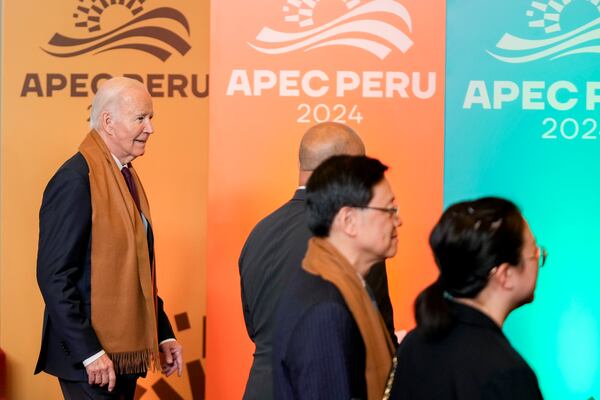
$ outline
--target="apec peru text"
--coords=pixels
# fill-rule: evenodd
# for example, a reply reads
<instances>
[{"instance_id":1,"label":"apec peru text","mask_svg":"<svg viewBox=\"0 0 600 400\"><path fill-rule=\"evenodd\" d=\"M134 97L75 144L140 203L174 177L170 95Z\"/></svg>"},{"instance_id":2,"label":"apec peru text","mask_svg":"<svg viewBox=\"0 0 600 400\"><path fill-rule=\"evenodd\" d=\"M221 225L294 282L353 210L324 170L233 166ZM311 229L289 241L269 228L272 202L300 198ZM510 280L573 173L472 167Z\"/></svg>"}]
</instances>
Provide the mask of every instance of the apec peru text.
<instances>
[{"instance_id":1,"label":"apec peru text","mask_svg":"<svg viewBox=\"0 0 600 400\"><path fill-rule=\"evenodd\" d=\"M69 74L51 73L44 74L34 73L27 73L24 78L21 91L21 97L35 96L40 97L52 97L56 95L75 97L88 97L96 93L100 84L114 76L107 73L92 74L84 73L73 73ZM187 97L206 98L209 93L209 75L200 76L196 74L187 75L181 74L149 74L143 75L128 73L122 75L139 81L143 83L152 97Z\"/></svg>"},{"instance_id":2,"label":"apec peru text","mask_svg":"<svg viewBox=\"0 0 600 400\"><path fill-rule=\"evenodd\" d=\"M566 111L574 109L578 105L584 105L586 110L595 110L600 101L600 81L592 81L586 82L584 87L578 86L572 82L564 80L555 82L535 81L528 81L516 82L507 80L488 82L481 80L471 80L468 85L463 104L463 109L487 109L500 110L507 106L515 106L525 110L538 110L553 109L559 111Z\"/></svg>"},{"instance_id":3,"label":"apec peru text","mask_svg":"<svg viewBox=\"0 0 600 400\"><path fill-rule=\"evenodd\" d=\"M308 97L317 98L329 95L340 97L347 95L357 95L364 98L410 98L427 99L433 97L436 92L436 72L425 73L415 72L409 73L394 71L338 71L331 75L321 70L310 70L305 72L298 70L287 70L275 71L263 69L256 70L234 69L231 74L228 83L226 93L229 96L241 95L246 96L260 96L264 94L272 94L284 97Z\"/></svg>"}]
</instances>

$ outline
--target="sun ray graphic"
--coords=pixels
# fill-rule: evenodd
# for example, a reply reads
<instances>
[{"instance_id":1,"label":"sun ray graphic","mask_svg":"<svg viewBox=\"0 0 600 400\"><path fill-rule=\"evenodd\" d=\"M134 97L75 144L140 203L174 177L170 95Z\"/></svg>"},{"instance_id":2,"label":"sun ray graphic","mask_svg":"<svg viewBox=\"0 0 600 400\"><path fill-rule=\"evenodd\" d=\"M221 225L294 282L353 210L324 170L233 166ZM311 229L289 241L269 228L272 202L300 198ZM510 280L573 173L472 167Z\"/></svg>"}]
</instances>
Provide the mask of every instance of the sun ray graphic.
<instances>
[{"instance_id":1,"label":"sun ray graphic","mask_svg":"<svg viewBox=\"0 0 600 400\"><path fill-rule=\"evenodd\" d=\"M301 28L314 25L313 14L314 8L320 0L287 0L287 4L283 6L284 13L289 14L284 17L285 22L290 22L297 23ZM361 0L341 0L349 10L359 5Z\"/></svg>"},{"instance_id":2,"label":"sun ray graphic","mask_svg":"<svg viewBox=\"0 0 600 400\"><path fill-rule=\"evenodd\" d=\"M553 33L560 32L562 28L560 22L562 13L567 6L572 3L573 0L551 0L546 2L536 1L532 1L530 5L530 9L526 11L526 16L532 19L528 23L528 27L543 29L545 33ZM592 4L600 13L600 0L582 0Z\"/></svg>"},{"instance_id":3,"label":"sun ray graphic","mask_svg":"<svg viewBox=\"0 0 600 400\"><path fill-rule=\"evenodd\" d=\"M130 10L132 16L139 14L143 9L144 0L80 0L78 1L83 4L78 5L75 12L73 13L73 17L76 21L75 26L79 28L86 28L90 33L93 32L100 31L101 29L100 21L102 13L109 7L115 5L125 7Z\"/></svg>"}]
</instances>

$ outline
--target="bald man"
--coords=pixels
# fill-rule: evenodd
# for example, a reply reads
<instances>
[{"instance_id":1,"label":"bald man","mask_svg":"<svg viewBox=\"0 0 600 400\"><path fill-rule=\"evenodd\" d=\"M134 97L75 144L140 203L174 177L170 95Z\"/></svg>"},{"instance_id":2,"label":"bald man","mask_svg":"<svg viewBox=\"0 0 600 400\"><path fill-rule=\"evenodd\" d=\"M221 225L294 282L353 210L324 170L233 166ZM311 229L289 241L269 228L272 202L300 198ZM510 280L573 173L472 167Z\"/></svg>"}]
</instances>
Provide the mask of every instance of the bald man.
<instances>
[{"instance_id":1,"label":"bald man","mask_svg":"<svg viewBox=\"0 0 600 400\"><path fill-rule=\"evenodd\" d=\"M100 88L93 101L90 119L91 130L80 145L79 152L63 164L49 182L44 192L40 214L40 227L37 268L37 279L45 304L42 342L35 373L44 371L58 378L65 399L133 399L137 380L154 364L167 375L182 371L182 347L176 340L161 300L156 294L152 224L147 198L131 162L145 152L146 145L154 131L151 121L153 114L152 101L144 86L135 80L120 77L108 80Z\"/></svg>"},{"instance_id":2,"label":"bald man","mask_svg":"<svg viewBox=\"0 0 600 400\"><path fill-rule=\"evenodd\" d=\"M292 199L258 223L249 236L243 248L239 261L243 309L245 322L249 337L255 344L256 348L252 365L244 395L244 400L265 399L273 399L273 381L271 364L272 344L272 336L276 307L282 291L293 272L301 269L301 262L306 252L308 240L312 237L306 220L305 186L314 169L325 160L334 155L365 155L365 147L361 139L350 127L335 122L325 122L312 127L306 132L301 140L299 152L299 185ZM388 290L387 277L384 263L379 263L372 267L365 280L374 294L379 309L393 338L393 315Z\"/></svg>"}]
</instances>

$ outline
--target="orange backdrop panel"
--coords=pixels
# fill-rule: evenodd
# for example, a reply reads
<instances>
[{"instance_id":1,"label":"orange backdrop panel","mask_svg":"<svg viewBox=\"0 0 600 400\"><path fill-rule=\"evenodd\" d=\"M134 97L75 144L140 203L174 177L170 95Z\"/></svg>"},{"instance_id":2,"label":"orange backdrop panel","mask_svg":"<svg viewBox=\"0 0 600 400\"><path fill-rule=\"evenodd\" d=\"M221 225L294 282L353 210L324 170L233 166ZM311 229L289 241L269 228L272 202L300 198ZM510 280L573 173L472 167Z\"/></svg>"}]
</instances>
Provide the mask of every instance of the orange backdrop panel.
<instances>
[{"instance_id":1,"label":"orange backdrop panel","mask_svg":"<svg viewBox=\"0 0 600 400\"><path fill-rule=\"evenodd\" d=\"M301 27L298 23L308 19L306 12L296 21L284 21L284 16L299 14L293 2L270 0L255 2L221 0L211 4L211 82L207 294L208 331L207 336L207 392L209 400L241 398L251 363L253 346L246 334L241 307L237 259L245 238L256 222L290 198L297 185L297 154L299 141L304 131L314 123L325 119L344 121L356 129L365 141L369 155L380 159L391 167L388 176L396 193L404 222L401 229L398 255L387 264L397 329L413 327L412 303L416 295L434 276L434 267L427 245L429 231L442 210L443 120L445 3L441 1L360 1L322 0L317 3L306 1L300 7L308 10L313 19ZM256 37L264 27L290 34L302 32L315 41L323 40L307 30L329 31L327 24L370 3L383 4L384 11L350 15L347 22L369 19L387 23L406 34L413 45L403 50L383 39L385 35L379 28L369 34L357 33L357 37L377 41L391 50L382 58L371 51L348 45L308 49L306 43L294 51L278 50L279 54L267 54L252 47L282 49L286 43L265 43L264 36ZM340 74L361 79L356 88L338 93ZM386 79L392 89L399 79L409 80L404 92L398 90L386 98ZM410 17L401 18L386 11L397 4L404 8ZM308 91L302 89L302 78L308 75L318 76L309 81ZM327 92L317 97L311 91L321 88ZM349 39L342 32L330 37Z\"/></svg>"},{"instance_id":2,"label":"orange backdrop panel","mask_svg":"<svg viewBox=\"0 0 600 400\"><path fill-rule=\"evenodd\" d=\"M202 349L203 319L205 312L205 261L208 148L208 102L206 81L208 72L208 1L158 0L127 2L98 2L73 0L56 1L3 1L2 30L1 190L0 327L0 345L8 357L8 399L60 399L58 381L46 374L32 376L41 338L43 303L35 278L39 210L43 189L52 175L64 161L76 152L79 144L89 129L87 120L92 97L94 78L102 74L137 74L147 84L154 98L155 128L145 156L134 162L149 196L155 227L159 290L173 324L175 315L187 313L190 328L175 332L184 346L186 362L204 362ZM124 33L128 28L118 28L149 12L170 7L180 12L189 26L189 33L183 22L163 17L133 23L132 27L157 26L178 35L185 44L165 41L159 37L130 37L75 56L53 57L44 50L56 53L76 52L87 46L57 46L48 43L57 32L66 37L85 39L104 34L110 39L112 28ZM186 370L183 378L170 378L160 387L173 390L186 399L200 398L201 380L190 381ZM154 386L161 377L151 373L140 385L146 390L141 399L158 399ZM163 53L152 54L135 48L108 49L112 47L132 44L157 46ZM181 90L169 90L169 81L180 84ZM103 9L101 15L92 8L93 4ZM164 60L157 57L165 52L171 55ZM192 383L196 390L196 397L192 396ZM86 20L86 26L75 25Z\"/></svg>"}]
</instances>

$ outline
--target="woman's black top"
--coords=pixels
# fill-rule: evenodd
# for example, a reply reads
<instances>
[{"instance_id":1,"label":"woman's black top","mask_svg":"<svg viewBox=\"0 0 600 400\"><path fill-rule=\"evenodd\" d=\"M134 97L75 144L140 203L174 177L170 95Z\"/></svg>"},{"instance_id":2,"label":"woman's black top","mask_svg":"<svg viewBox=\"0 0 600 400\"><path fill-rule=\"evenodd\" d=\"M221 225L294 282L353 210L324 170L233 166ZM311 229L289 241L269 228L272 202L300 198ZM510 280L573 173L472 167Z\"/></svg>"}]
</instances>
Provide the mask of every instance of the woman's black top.
<instances>
[{"instance_id":1,"label":"woman's black top","mask_svg":"<svg viewBox=\"0 0 600 400\"><path fill-rule=\"evenodd\" d=\"M419 328L411 331L401 343L397 352L398 364L392 390L391 399L404 400L436 399L477 400L530 400L543 399L535 373L511 345L498 326L488 316L469 306L452 302L451 307L455 315L455 321L447 334L435 340L427 339Z\"/></svg>"}]
</instances>

